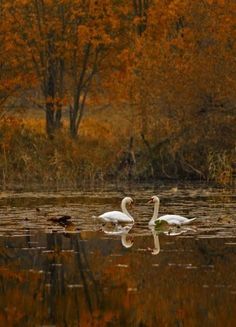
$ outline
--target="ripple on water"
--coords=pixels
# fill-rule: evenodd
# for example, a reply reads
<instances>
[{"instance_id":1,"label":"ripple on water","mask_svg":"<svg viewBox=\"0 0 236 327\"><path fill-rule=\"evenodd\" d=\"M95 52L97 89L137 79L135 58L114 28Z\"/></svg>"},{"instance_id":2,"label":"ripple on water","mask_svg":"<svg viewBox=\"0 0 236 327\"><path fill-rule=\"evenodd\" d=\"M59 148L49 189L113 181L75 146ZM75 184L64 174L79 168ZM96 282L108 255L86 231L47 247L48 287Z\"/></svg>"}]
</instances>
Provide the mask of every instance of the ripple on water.
<instances>
[{"instance_id":1,"label":"ripple on water","mask_svg":"<svg viewBox=\"0 0 236 327\"><path fill-rule=\"evenodd\" d=\"M67 287L72 289L75 288L84 288L84 285L80 284L67 284Z\"/></svg>"},{"instance_id":2,"label":"ripple on water","mask_svg":"<svg viewBox=\"0 0 236 327\"><path fill-rule=\"evenodd\" d=\"M95 192L5 193L0 197L0 226L1 264L5 269L0 269L4 282L3 304L6 308L12 300L12 307L20 306L13 301L19 299L19 289L23 303L29 303L34 298L35 310L30 318L39 317L40 311L50 315L44 317L43 323L59 325L64 321L67 326L80 324L76 321L71 322L71 317L83 316L91 321L91 311L107 319L114 313L113 321L120 316L123 323L126 311L130 319L130 311L134 322L137 313L137 325L142 321L148 325L153 325L153 321L145 319L158 319L160 315L168 326L176 324L177 318L173 321L170 312L176 312L176 302L173 298L173 285L178 297L178 303L189 303L184 313L179 310L178 315L185 326L190 326L192 321L204 321L207 312L212 319L219 314L212 323L219 321L217 327L222 325L232 311L232 321L235 320L235 299L236 222L235 211L236 197L229 192L217 189L205 190L201 188L169 188L165 186L159 187L152 186L118 191L108 190ZM120 210L120 201L124 193L129 194L135 199L136 205L131 211L136 223L129 233L134 242L131 250L122 248L120 237L106 236L99 230L101 225L91 218L105 211ZM171 235L159 233L160 251L157 256L152 257L152 249L158 245L147 225L153 213L153 207L145 204L153 193L161 197L160 214L177 214L198 218L183 235ZM64 227L48 221L48 217L56 217L70 214L72 223L79 229L75 234L67 233ZM23 317L28 317L31 311L22 307ZM225 224L224 216L230 217L230 223ZM54 315L55 303L60 307ZM72 296L77 305L70 305ZM31 323L39 326L41 322L37 320ZM193 306L204 310L192 310ZM226 315L221 314L226 307ZM87 309L89 316L85 317Z\"/></svg>"}]
</instances>

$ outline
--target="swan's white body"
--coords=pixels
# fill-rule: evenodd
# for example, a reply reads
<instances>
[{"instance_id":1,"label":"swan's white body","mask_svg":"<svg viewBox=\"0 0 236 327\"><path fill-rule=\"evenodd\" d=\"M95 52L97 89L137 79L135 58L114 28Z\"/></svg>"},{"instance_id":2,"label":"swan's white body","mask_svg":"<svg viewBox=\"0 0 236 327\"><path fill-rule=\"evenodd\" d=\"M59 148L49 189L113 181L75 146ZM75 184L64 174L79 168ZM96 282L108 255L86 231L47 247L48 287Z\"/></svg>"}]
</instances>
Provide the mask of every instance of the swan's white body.
<instances>
[{"instance_id":1,"label":"swan's white body","mask_svg":"<svg viewBox=\"0 0 236 327\"><path fill-rule=\"evenodd\" d=\"M158 214L160 202L159 198L157 196L153 196L150 202L154 203L154 211L153 216L149 222L149 226L155 226L155 225L157 221L164 221L166 222L170 225L185 225L190 223L196 219L196 218L189 219L181 216L179 215L164 215L158 218Z\"/></svg>"},{"instance_id":2,"label":"swan's white body","mask_svg":"<svg viewBox=\"0 0 236 327\"><path fill-rule=\"evenodd\" d=\"M111 222L115 223L122 222L129 222L129 223L134 221L132 217L130 217L126 214L122 212L118 211L109 211L111 212L107 212L99 216L99 218L105 222Z\"/></svg>"},{"instance_id":3,"label":"swan's white body","mask_svg":"<svg viewBox=\"0 0 236 327\"><path fill-rule=\"evenodd\" d=\"M189 219L181 216L179 215L164 215L160 217L156 220L162 221L166 221L169 225L185 225L190 223L196 219L196 218Z\"/></svg>"},{"instance_id":4,"label":"swan's white body","mask_svg":"<svg viewBox=\"0 0 236 327\"><path fill-rule=\"evenodd\" d=\"M126 205L126 204L130 204L133 202L132 198L128 197L126 197L122 200L121 205L122 212L120 211L113 211L107 212L99 216L100 219L105 222L111 222L116 224L120 222L127 223L134 223L134 220L127 210Z\"/></svg>"}]
</instances>

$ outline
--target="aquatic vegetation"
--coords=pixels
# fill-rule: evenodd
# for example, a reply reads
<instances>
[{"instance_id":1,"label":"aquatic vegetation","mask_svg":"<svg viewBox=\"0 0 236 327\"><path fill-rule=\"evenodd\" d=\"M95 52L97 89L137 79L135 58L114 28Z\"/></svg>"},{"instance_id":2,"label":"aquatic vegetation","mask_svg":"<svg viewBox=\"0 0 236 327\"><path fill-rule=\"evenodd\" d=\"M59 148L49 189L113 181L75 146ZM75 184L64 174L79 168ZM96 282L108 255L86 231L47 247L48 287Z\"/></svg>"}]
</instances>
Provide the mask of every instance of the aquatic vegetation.
<instances>
[{"instance_id":1,"label":"aquatic vegetation","mask_svg":"<svg viewBox=\"0 0 236 327\"><path fill-rule=\"evenodd\" d=\"M210 151L207 158L208 168L208 180L214 180L218 182L223 185L232 184L233 174L233 169L232 165L233 161L233 151L231 154L230 152L225 150L226 151L219 152L221 153Z\"/></svg>"}]
</instances>

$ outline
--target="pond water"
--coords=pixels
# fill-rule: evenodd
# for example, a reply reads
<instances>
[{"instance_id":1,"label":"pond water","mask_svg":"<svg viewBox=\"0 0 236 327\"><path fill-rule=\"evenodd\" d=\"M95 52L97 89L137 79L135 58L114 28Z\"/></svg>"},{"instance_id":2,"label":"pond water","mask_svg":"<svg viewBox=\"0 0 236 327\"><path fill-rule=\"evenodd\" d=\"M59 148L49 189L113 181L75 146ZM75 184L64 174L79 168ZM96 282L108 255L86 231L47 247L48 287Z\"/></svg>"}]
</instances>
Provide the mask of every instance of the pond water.
<instances>
[{"instance_id":1,"label":"pond water","mask_svg":"<svg viewBox=\"0 0 236 327\"><path fill-rule=\"evenodd\" d=\"M235 326L236 298L236 195L234 191L186 185L178 188L163 186L141 185L129 187L109 187L103 189L84 192L72 192L68 191L51 193L41 192L1 193L0 200L0 326L152 326ZM124 195L131 195L135 201L135 206L130 210L136 223L126 229L126 243L122 242L116 226L104 226L94 217L108 210L119 210L120 202ZM160 214L179 214L189 218L196 217L196 222L180 228L175 227L152 230L148 229L148 222L152 215L153 206L146 203L153 194L159 195L161 200ZM51 221L50 218L70 214L72 223L65 227Z\"/></svg>"}]
</instances>

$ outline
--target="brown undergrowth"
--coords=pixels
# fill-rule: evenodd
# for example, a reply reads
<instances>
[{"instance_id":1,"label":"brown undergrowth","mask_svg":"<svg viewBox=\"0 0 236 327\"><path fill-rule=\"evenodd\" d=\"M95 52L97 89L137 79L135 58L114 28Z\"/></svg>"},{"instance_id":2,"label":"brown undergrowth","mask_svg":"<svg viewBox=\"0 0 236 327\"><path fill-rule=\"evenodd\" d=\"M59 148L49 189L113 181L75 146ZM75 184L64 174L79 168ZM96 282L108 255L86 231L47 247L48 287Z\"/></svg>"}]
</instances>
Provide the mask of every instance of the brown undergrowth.
<instances>
[{"instance_id":1,"label":"brown undergrowth","mask_svg":"<svg viewBox=\"0 0 236 327\"><path fill-rule=\"evenodd\" d=\"M106 122L91 118L86 119L82 127L78 139L71 139L66 129L62 130L55 135L53 139L49 139L44 132L44 121L39 119L21 119L13 117L8 117L0 122L0 181L2 189L18 187L26 188L32 185L53 189L69 187L73 188L90 183L109 181L113 181L117 179L132 179L137 181L150 180L155 180L163 178L174 179L198 179L217 182L224 185L232 183L232 176L233 150L222 150L218 152L212 147L199 141L191 142L188 136L188 143L177 136L168 136L160 138L155 134L150 135L148 139L137 134L130 135L128 125L123 124L122 129L119 124L115 126L108 120Z\"/></svg>"}]
</instances>

